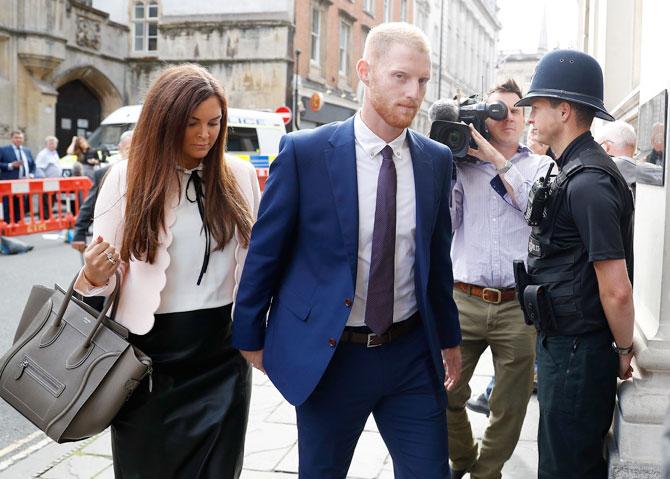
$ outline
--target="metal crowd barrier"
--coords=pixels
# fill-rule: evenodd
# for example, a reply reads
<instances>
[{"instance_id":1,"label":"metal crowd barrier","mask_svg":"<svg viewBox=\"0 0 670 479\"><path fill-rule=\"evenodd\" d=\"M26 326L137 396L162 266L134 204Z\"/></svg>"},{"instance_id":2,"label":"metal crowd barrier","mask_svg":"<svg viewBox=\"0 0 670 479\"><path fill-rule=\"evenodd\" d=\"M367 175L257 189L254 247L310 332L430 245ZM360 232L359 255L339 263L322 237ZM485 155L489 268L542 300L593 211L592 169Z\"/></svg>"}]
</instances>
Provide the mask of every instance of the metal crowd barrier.
<instances>
[{"instance_id":1,"label":"metal crowd barrier","mask_svg":"<svg viewBox=\"0 0 670 479\"><path fill-rule=\"evenodd\" d=\"M91 179L83 177L9 180L0 180L0 236L17 236L73 228L81 203L85 200L92 185Z\"/></svg>"}]
</instances>

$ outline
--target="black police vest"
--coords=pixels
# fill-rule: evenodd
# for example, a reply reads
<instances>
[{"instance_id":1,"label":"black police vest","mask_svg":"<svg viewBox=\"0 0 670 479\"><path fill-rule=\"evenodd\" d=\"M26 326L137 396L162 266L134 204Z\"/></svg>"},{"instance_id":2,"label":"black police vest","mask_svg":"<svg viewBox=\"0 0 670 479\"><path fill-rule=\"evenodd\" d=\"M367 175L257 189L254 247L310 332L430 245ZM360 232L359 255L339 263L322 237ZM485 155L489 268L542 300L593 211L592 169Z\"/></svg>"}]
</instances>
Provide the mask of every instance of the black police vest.
<instances>
[{"instance_id":1,"label":"black police vest","mask_svg":"<svg viewBox=\"0 0 670 479\"><path fill-rule=\"evenodd\" d=\"M620 223L629 275L632 281L633 268L632 241L633 212L634 206L632 194L625 181L613 161L602 150L588 149L582 151L574 158L566 163L551 185L548 204L545 209L542 221L538 226L533 227L529 240L528 270L531 284L542 284L548 293L552 307L555 329L544 333L566 335L579 334L601 329L607 326L606 320L599 297L595 272L585 277L583 273L584 261L588 261L588 253L581 239L569 244L564 243L558 246L554 238L554 231L558 208L565 204L564 199L569 182L577 175L586 170L599 170L613 177L624 205L624 209L620 219Z\"/></svg>"}]
</instances>

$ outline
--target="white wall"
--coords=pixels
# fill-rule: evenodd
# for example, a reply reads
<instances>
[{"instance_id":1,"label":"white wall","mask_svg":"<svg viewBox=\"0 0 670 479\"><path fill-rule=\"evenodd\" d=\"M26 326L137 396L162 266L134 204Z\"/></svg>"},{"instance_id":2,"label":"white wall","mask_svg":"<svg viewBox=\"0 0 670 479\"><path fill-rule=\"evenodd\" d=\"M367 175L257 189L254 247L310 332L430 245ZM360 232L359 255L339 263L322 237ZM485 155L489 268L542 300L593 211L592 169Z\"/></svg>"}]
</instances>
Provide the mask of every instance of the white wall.
<instances>
[{"instance_id":1,"label":"white wall","mask_svg":"<svg viewBox=\"0 0 670 479\"><path fill-rule=\"evenodd\" d=\"M643 330L647 338L653 338L658 331L660 336L670 339L670 222L666 219L670 201L669 188L668 167L666 159L665 187L638 185L637 190L635 237L635 292L636 320ZM667 55L667 20L670 16L670 3L665 0L645 0L643 8L640 98L641 106L661 91L670 88L670 62L663 60ZM660 332L658 322L662 323Z\"/></svg>"}]
</instances>

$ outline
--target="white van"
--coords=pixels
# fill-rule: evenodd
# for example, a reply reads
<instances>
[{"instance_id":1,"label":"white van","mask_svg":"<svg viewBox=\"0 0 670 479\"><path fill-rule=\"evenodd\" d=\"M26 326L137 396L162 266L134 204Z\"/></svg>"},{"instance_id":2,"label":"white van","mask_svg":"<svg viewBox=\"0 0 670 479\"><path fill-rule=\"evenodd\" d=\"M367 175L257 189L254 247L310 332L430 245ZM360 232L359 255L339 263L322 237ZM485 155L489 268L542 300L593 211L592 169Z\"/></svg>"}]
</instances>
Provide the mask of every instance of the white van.
<instances>
[{"instance_id":1,"label":"white van","mask_svg":"<svg viewBox=\"0 0 670 479\"><path fill-rule=\"evenodd\" d=\"M287 132L280 114L242 109L228 108L228 121L227 152L243 158L253 163L256 168L268 168L270 163L278 154L280 138ZM97 149L106 149L112 154L117 153L117 147L121 134L126 131L134 128L140 114L142 105L132 105L119 108L104 119L101 124L91 135L88 139L90 146Z\"/></svg>"}]
</instances>

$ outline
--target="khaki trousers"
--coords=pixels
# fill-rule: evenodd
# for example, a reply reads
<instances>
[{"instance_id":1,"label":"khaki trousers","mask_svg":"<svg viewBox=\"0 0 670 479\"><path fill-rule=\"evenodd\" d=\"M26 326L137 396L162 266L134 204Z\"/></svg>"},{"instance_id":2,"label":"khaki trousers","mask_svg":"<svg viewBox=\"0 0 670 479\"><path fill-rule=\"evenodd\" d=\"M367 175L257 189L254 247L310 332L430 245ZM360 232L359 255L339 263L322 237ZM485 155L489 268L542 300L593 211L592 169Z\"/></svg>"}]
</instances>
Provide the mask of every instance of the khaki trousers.
<instances>
[{"instance_id":1,"label":"khaki trousers","mask_svg":"<svg viewBox=\"0 0 670 479\"><path fill-rule=\"evenodd\" d=\"M448 393L448 433L450 458L455 470L469 470L471 479L500 479L503 465L511 457L519 438L530 396L532 392L536 333L534 328L523 323L523 314L517 301L509 301L498 305L487 303L455 288L453 296L458 307L463 340L461 345L462 361L462 372L459 385ZM496 380L489 402L490 419L479 449L474 439L471 426L464 405L471 395L469 383L479 359L487 347L491 347Z\"/></svg>"}]
</instances>

